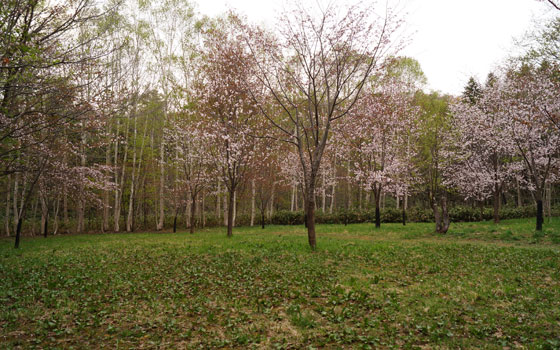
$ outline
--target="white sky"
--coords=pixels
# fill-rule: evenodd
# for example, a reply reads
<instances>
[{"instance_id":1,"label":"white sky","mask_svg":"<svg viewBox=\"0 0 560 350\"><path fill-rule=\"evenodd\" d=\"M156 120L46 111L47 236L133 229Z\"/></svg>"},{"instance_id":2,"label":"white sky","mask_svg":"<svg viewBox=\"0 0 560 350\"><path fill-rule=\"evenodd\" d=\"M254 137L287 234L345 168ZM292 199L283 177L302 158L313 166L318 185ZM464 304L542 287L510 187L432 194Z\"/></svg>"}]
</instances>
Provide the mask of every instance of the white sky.
<instances>
[{"instance_id":1,"label":"white sky","mask_svg":"<svg viewBox=\"0 0 560 350\"><path fill-rule=\"evenodd\" d=\"M535 21L554 14L550 7L535 0L388 0L390 4L394 4L405 10L406 30L411 34L411 41L400 54L417 58L428 79L428 88L446 93L460 94L470 76L474 76L481 81L485 80L487 74L499 65L514 50L513 38L519 38L534 26ZM284 4L284 0L196 0L198 12L213 16L232 8L248 16L250 21L273 26L278 12ZM315 2L318 0L300 0L307 2ZM384 5L385 0L377 2Z\"/></svg>"}]
</instances>

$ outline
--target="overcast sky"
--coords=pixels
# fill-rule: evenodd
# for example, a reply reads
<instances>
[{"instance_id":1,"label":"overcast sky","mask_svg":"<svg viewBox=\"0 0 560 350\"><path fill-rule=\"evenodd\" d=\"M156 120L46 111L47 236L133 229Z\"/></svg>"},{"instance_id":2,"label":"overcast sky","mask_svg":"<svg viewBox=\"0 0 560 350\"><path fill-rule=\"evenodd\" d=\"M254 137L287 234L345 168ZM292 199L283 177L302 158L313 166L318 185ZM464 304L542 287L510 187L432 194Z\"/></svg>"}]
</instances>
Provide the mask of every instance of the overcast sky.
<instances>
[{"instance_id":1,"label":"overcast sky","mask_svg":"<svg viewBox=\"0 0 560 350\"><path fill-rule=\"evenodd\" d=\"M534 26L535 21L551 15L550 7L535 0L388 0L390 4L403 8L406 13L406 28L412 40L400 54L417 58L428 79L428 88L446 93L460 94L469 77L474 76L483 82L488 73L501 63L514 49L513 39L521 37ZM285 0L196 0L199 12L212 16L222 13L229 8L233 8L248 16L250 21L273 26L278 12L282 7ZM301 0L309 3L317 0ZM385 0L377 1L385 5Z\"/></svg>"}]
</instances>

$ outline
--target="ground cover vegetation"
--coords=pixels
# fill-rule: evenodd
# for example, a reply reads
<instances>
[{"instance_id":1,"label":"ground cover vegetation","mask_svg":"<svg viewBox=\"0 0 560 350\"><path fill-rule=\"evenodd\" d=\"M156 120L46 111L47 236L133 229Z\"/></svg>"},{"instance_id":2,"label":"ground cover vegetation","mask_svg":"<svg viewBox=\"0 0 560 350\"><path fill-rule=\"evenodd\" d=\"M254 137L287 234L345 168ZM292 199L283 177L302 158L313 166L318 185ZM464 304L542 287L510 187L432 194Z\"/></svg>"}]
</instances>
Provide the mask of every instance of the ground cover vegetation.
<instances>
[{"instance_id":1,"label":"ground cover vegetation","mask_svg":"<svg viewBox=\"0 0 560 350\"><path fill-rule=\"evenodd\" d=\"M535 231L531 219L507 220L498 225L492 222L451 224L450 233L443 238L434 232L432 223L386 224L375 230L371 224L317 225L317 233L322 237L314 254L307 245L305 226L273 226L235 229L232 239L224 239L222 228L205 229L198 232L76 235L29 239L21 250L13 250L11 240L0 239L0 266L4 277L0 281L0 340L5 348L201 348L412 348L500 348L557 349L560 345L560 287L560 221L556 218L547 223L544 231Z\"/></svg>"}]
</instances>

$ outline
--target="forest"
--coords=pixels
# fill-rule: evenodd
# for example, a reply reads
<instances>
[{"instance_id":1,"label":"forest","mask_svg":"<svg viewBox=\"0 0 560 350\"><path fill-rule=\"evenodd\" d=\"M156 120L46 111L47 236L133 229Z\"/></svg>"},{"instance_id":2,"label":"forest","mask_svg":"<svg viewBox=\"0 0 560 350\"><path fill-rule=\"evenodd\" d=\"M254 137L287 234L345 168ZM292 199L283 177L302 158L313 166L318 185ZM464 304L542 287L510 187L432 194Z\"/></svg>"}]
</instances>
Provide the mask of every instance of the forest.
<instances>
[{"instance_id":1,"label":"forest","mask_svg":"<svg viewBox=\"0 0 560 350\"><path fill-rule=\"evenodd\" d=\"M90 0L55 3L31 0L9 0L1 6L2 37L0 77L1 184L5 205L2 215L4 236L15 236L17 247L20 235L160 230L225 225L230 236L233 226L293 222L308 226L310 246L315 247L314 224L317 216L326 222L373 221L378 228L382 220L406 222L409 209L419 214L408 216L412 221L434 220L439 233L447 232L452 210L459 221L486 219L485 207L491 207L493 221L500 221L500 209L532 207L510 212L513 217L536 216L536 229L541 231L544 215L557 214L560 137L558 58L559 21L554 19L540 32L534 32L529 48L480 82L472 78L458 97L423 91L427 79L415 58L398 56L405 42L398 32L404 19L389 10L382 16L359 4L344 9L333 5L319 12L298 5L282 14L276 31L249 23L243 16L231 11L215 18L197 15L192 4L181 0L158 2L111 1L102 5Z\"/></svg>"}]
</instances>

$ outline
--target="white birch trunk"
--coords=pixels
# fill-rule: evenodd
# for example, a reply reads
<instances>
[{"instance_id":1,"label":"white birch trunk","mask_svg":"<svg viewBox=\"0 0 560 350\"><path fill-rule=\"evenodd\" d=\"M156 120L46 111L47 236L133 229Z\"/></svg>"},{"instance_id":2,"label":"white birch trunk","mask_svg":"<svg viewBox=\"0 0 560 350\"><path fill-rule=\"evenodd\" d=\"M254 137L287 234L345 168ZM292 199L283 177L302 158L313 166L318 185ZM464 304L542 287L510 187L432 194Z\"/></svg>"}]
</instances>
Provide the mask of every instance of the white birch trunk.
<instances>
[{"instance_id":1,"label":"white birch trunk","mask_svg":"<svg viewBox=\"0 0 560 350\"><path fill-rule=\"evenodd\" d=\"M275 186L273 183L271 191L270 203L268 219L270 220L272 218L274 210L275 191Z\"/></svg>"},{"instance_id":2,"label":"white birch trunk","mask_svg":"<svg viewBox=\"0 0 560 350\"><path fill-rule=\"evenodd\" d=\"M217 185L216 202L216 216L218 221L220 220L222 216L221 207L221 184L219 181Z\"/></svg>"},{"instance_id":3,"label":"white birch trunk","mask_svg":"<svg viewBox=\"0 0 560 350\"><path fill-rule=\"evenodd\" d=\"M160 147L160 175L159 198L159 220L157 226L157 230L162 230L164 225L165 206L164 199L165 175L164 159L164 155L165 143L162 135L162 139Z\"/></svg>"},{"instance_id":4,"label":"white birch trunk","mask_svg":"<svg viewBox=\"0 0 560 350\"><path fill-rule=\"evenodd\" d=\"M6 200L6 204L4 222L5 235L9 237L10 235L10 216L11 196L11 175L8 175L7 182Z\"/></svg>"},{"instance_id":5,"label":"white birch trunk","mask_svg":"<svg viewBox=\"0 0 560 350\"><path fill-rule=\"evenodd\" d=\"M329 213L331 214L333 213L333 209L335 204L335 194L336 186L337 185L333 184L331 190L331 200L329 209Z\"/></svg>"},{"instance_id":6,"label":"white birch trunk","mask_svg":"<svg viewBox=\"0 0 560 350\"><path fill-rule=\"evenodd\" d=\"M16 232L19 218L18 201L18 195L19 175L20 174L16 173L14 183L13 207L14 219L13 223L14 225L14 232Z\"/></svg>"},{"instance_id":7,"label":"white birch trunk","mask_svg":"<svg viewBox=\"0 0 560 350\"><path fill-rule=\"evenodd\" d=\"M251 210L250 225L252 227L254 226L255 212L255 203L256 191L255 180L253 179L251 184L252 188L251 206Z\"/></svg>"},{"instance_id":8,"label":"white birch trunk","mask_svg":"<svg viewBox=\"0 0 560 350\"><path fill-rule=\"evenodd\" d=\"M295 204L296 186L294 185L292 186L291 197L291 202L290 211L293 212L295 208Z\"/></svg>"}]
</instances>

